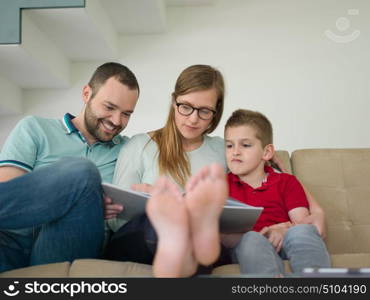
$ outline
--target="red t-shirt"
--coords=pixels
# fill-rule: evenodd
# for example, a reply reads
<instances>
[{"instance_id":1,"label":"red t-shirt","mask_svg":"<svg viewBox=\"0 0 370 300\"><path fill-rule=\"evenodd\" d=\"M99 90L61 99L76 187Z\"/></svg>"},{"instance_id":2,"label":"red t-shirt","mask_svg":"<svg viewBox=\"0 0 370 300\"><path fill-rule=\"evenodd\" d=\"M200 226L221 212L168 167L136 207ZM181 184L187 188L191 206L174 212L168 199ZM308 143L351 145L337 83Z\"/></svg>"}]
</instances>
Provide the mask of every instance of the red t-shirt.
<instances>
[{"instance_id":1,"label":"red t-shirt","mask_svg":"<svg viewBox=\"0 0 370 300\"><path fill-rule=\"evenodd\" d=\"M291 221L287 212L298 207L309 207L307 199L303 188L295 176L285 173L277 173L270 167L265 167L265 171L267 174L267 180L264 181L261 186L255 189L246 183L241 181L238 176L228 172L229 195L233 198L249 205L264 207L264 209L252 230L259 232L264 227L283 222Z\"/></svg>"}]
</instances>

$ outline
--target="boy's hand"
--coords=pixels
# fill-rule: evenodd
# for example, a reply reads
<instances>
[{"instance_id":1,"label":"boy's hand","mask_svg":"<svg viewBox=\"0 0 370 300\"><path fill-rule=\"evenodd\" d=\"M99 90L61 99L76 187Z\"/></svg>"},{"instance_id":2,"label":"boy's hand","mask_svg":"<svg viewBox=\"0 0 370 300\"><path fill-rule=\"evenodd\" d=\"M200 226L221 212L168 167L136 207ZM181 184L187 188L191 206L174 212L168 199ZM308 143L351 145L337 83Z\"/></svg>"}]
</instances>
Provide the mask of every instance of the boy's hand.
<instances>
[{"instance_id":1,"label":"boy's hand","mask_svg":"<svg viewBox=\"0 0 370 300\"><path fill-rule=\"evenodd\" d=\"M276 224L268 227L264 227L260 232L260 234L264 235L266 237L276 250L278 253L281 249L283 244L284 237L286 232L292 225L289 221L284 223Z\"/></svg>"},{"instance_id":2,"label":"boy's hand","mask_svg":"<svg viewBox=\"0 0 370 300\"><path fill-rule=\"evenodd\" d=\"M268 231L264 234L265 236L276 250L278 252L281 250L285 233L285 230L281 228L276 228L274 229L268 229Z\"/></svg>"},{"instance_id":3,"label":"boy's hand","mask_svg":"<svg viewBox=\"0 0 370 300\"><path fill-rule=\"evenodd\" d=\"M104 215L105 219L109 219L114 218L123 210L123 206L119 204L113 204L113 203L112 199L104 194L103 196L104 204Z\"/></svg>"}]
</instances>

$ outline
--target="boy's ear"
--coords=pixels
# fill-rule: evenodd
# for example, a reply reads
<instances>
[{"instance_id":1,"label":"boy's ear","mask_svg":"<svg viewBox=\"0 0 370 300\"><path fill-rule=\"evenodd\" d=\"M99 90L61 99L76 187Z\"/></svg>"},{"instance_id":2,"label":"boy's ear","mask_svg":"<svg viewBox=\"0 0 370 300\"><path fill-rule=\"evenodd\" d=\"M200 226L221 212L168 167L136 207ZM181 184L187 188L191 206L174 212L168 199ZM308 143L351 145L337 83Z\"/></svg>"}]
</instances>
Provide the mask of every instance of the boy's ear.
<instances>
[{"instance_id":1,"label":"boy's ear","mask_svg":"<svg viewBox=\"0 0 370 300\"><path fill-rule=\"evenodd\" d=\"M83 88L82 93L82 97L85 104L87 104L90 99L91 99L92 91L91 87L89 85L85 85Z\"/></svg>"},{"instance_id":2,"label":"boy's ear","mask_svg":"<svg viewBox=\"0 0 370 300\"><path fill-rule=\"evenodd\" d=\"M275 150L273 144L270 144L266 145L264 149L263 160L268 161L274 156Z\"/></svg>"}]
</instances>

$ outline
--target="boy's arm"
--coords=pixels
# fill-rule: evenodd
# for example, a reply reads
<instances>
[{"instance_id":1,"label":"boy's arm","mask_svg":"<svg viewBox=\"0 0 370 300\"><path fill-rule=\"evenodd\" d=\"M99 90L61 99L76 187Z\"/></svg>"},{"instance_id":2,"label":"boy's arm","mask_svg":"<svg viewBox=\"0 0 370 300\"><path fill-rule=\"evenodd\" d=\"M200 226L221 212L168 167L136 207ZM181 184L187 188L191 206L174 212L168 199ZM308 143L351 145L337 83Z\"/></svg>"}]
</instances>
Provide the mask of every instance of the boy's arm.
<instances>
[{"instance_id":1,"label":"boy's arm","mask_svg":"<svg viewBox=\"0 0 370 300\"><path fill-rule=\"evenodd\" d=\"M293 224L293 225L298 224L305 224L305 220L309 215L309 210L305 207L296 207L296 208L289 210L288 213L290 219Z\"/></svg>"},{"instance_id":2,"label":"boy's arm","mask_svg":"<svg viewBox=\"0 0 370 300\"><path fill-rule=\"evenodd\" d=\"M284 238L285 235L288 229L296 224L304 223L305 218L309 215L309 210L305 207L297 207L292 209L288 212L291 222L287 222L275 224L264 228L259 232L265 236L278 252L281 250Z\"/></svg>"},{"instance_id":3,"label":"boy's arm","mask_svg":"<svg viewBox=\"0 0 370 300\"><path fill-rule=\"evenodd\" d=\"M326 234L325 213L321 207L318 203L305 187L302 185L309 203L309 210L310 214L306 218L306 219L303 223L307 224L311 224L315 225L318 230L319 234L324 240L326 236ZM272 162L278 166L282 172L287 173L287 172L282 163L279 159L276 154L272 157Z\"/></svg>"}]
</instances>

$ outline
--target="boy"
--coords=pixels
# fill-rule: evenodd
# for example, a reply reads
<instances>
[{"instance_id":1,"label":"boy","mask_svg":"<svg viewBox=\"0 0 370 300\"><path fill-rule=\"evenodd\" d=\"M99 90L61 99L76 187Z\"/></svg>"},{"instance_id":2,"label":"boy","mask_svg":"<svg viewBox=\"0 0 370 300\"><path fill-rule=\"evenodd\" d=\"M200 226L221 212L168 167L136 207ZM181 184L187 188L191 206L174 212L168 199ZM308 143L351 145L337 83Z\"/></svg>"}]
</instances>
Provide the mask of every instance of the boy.
<instances>
[{"instance_id":1,"label":"boy","mask_svg":"<svg viewBox=\"0 0 370 300\"><path fill-rule=\"evenodd\" d=\"M330 267L330 259L324 243L315 226L307 224L302 224L309 213L307 200L302 186L294 176L284 173L278 173L265 164L274 156L274 147L272 143L272 126L268 119L263 115L257 112L239 109L232 114L225 126L225 139L227 164L230 171L228 175L229 195L233 198L250 205L265 207L252 231L238 235L223 235L223 244L232 248L236 258L240 265L241 273L262 274L276 276L281 276L284 272L283 259L288 259L293 273L299 273L306 267ZM294 226L288 228L274 225L290 221Z\"/></svg>"}]
</instances>

